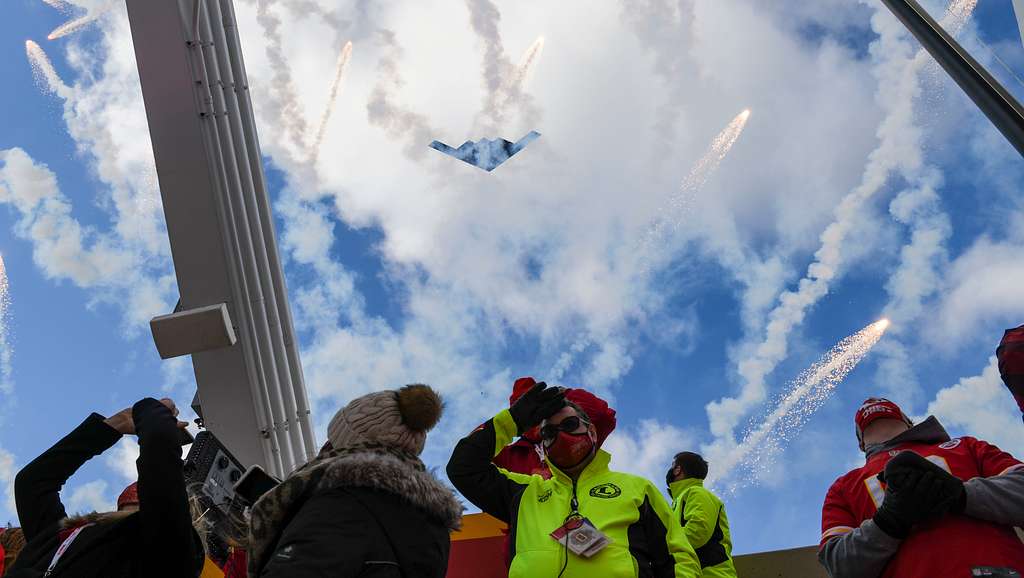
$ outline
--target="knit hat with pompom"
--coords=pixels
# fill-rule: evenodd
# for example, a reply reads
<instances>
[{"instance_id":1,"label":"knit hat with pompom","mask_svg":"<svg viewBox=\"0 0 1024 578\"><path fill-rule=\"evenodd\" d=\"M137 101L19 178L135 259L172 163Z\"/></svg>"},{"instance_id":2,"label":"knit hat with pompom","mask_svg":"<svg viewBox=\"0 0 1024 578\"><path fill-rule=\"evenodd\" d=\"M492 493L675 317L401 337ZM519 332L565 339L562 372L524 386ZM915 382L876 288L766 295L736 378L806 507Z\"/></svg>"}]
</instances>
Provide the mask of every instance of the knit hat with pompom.
<instances>
[{"instance_id":1,"label":"knit hat with pompom","mask_svg":"<svg viewBox=\"0 0 1024 578\"><path fill-rule=\"evenodd\" d=\"M423 451L427 433L440 419L443 409L443 403L439 395L428 385L412 384L397 390L387 390L368 394L354 400L336 413L328 427L328 439L333 448L338 449L365 443L377 443L410 452L418 456Z\"/></svg>"}]
</instances>

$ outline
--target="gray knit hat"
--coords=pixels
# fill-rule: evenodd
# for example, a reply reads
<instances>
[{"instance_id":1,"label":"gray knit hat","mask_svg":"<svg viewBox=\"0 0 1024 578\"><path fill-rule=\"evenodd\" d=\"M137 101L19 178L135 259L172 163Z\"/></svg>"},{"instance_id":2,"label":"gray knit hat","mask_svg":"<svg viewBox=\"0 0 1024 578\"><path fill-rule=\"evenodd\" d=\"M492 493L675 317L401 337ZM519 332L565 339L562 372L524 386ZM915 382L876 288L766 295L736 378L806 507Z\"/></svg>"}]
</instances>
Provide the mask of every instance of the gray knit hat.
<instances>
[{"instance_id":1,"label":"gray knit hat","mask_svg":"<svg viewBox=\"0 0 1024 578\"><path fill-rule=\"evenodd\" d=\"M419 455L423 450L427 433L440 419L443 409L443 403L440 397L431 387L421 384L412 384L397 390L388 390L367 394L352 401L334 416L328 426L328 440L334 448L338 449L369 442L382 444L400 449Z\"/></svg>"}]
</instances>

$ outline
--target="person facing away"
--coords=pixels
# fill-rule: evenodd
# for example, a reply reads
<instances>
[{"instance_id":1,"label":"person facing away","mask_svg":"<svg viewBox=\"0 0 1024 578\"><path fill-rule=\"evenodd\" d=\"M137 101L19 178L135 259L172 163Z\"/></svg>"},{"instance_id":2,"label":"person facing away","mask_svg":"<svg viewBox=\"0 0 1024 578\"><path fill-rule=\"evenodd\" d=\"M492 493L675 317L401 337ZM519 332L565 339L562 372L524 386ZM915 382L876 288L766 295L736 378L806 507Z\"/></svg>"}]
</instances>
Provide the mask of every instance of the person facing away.
<instances>
[{"instance_id":1,"label":"person facing away","mask_svg":"<svg viewBox=\"0 0 1024 578\"><path fill-rule=\"evenodd\" d=\"M510 408L500 412L458 443L447 465L448 478L466 498L486 513L510 525L510 578L541 577L631 578L642 577L700 577L698 560L678 525L672 523L672 515L667 503L651 482L640 477L609 470L610 455L599 447L597 431L586 411L565 400L566 392L538 382ZM551 476L517 474L495 467L490 460L514 438L538 424ZM605 546L578 554L569 550L568 539L558 540L550 534L582 529L595 538L598 532L609 540Z\"/></svg>"},{"instance_id":2,"label":"person facing away","mask_svg":"<svg viewBox=\"0 0 1024 578\"><path fill-rule=\"evenodd\" d=\"M866 464L838 478L828 490L822 510L822 532L818 558L833 578L954 578L974 576L1010 576L1009 569L1024 573L1024 546L1013 529L1024 524L1024 464L991 444L971 437L951 438L933 415L916 426L894 402L881 398L868 398L855 413L855 429L860 448L865 454Z\"/></svg>"},{"instance_id":3,"label":"person facing away","mask_svg":"<svg viewBox=\"0 0 1024 578\"><path fill-rule=\"evenodd\" d=\"M109 418L93 413L78 427L22 469L15 478L15 500L26 543L6 578L24 578L44 576L86 578L120 578L124 577L193 578L199 575L204 562L202 542L193 527L184 480L180 432L187 424L176 419L178 411L171 400L146 398ZM59 497L60 488L85 462L113 446L123 435L137 434L141 456L137 459L138 479L119 499L118 511L69 517Z\"/></svg>"},{"instance_id":4,"label":"person facing away","mask_svg":"<svg viewBox=\"0 0 1024 578\"><path fill-rule=\"evenodd\" d=\"M676 454L666 476L666 482L673 501L672 507L675 522L680 523L688 541L695 551L705 578L736 578L737 574L732 561L732 546L728 520L723 502L703 485L708 472L708 463L698 454L687 451Z\"/></svg>"},{"instance_id":5,"label":"person facing away","mask_svg":"<svg viewBox=\"0 0 1024 578\"><path fill-rule=\"evenodd\" d=\"M452 491L427 470L420 458L428 432L440 419L444 403L428 385L416 384L393 390L375 392L353 400L333 417L328 427L328 441L315 459L290 475L284 482L261 497L252 508L248 544L248 575L252 578L298 578L314 576L440 578L445 576L450 545L449 533L460 527L463 507Z\"/></svg>"}]
</instances>

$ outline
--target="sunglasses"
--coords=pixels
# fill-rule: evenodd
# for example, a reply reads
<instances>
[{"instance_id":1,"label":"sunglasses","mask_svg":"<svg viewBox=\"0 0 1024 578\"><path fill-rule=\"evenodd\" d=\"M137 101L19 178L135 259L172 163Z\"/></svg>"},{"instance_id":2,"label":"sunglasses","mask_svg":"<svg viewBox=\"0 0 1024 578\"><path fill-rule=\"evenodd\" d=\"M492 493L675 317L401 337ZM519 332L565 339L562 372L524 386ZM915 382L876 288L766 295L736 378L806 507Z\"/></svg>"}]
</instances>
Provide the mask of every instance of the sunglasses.
<instances>
[{"instance_id":1,"label":"sunglasses","mask_svg":"<svg viewBox=\"0 0 1024 578\"><path fill-rule=\"evenodd\" d=\"M577 430L581 424L585 424L589 425L589 423L576 416L571 416L566 418L557 424L547 424L542 427L540 431L540 435L543 440L550 440L556 438L559 432L571 433Z\"/></svg>"}]
</instances>

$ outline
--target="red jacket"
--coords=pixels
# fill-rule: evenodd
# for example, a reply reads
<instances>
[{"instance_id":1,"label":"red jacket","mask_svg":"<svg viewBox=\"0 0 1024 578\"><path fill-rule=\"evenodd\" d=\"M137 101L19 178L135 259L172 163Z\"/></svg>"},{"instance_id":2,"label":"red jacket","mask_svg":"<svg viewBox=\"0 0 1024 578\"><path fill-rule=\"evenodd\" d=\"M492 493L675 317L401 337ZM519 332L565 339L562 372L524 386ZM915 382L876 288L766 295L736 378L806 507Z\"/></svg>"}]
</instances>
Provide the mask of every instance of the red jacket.
<instances>
[{"instance_id":1,"label":"red jacket","mask_svg":"<svg viewBox=\"0 0 1024 578\"><path fill-rule=\"evenodd\" d=\"M823 505L821 547L833 540L842 539L852 533L865 531L860 525L872 518L884 497L884 486L876 477L893 456L902 451L914 451L966 481L975 478L987 478L1019 472L1024 465L1009 454L986 442L970 437L951 439L946 437L944 441L905 441L869 455L865 465L850 472L836 480L829 490ZM882 577L907 578L968 577L975 566L1009 567L1024 573L1024 546L1010 525L1000 524L970 516L970 505L965 515L950 515L916 526L911 533L884 564ZM846 559L842 565L863 563L867 560Z\"/></svg>"},{"instance_id":2,"label":"red jacket","mask_svg":"<svg viewBox=\"0 0 1024 578\"><path fill-rule=\"evenodd\" d=\"M540 443L536 444L523 437L517 440L503 449L492 461L496 466L511 472L530 475L537 474L546 479L551 478L551 473L544 458Z\"/></svg>"}]
</instances>

